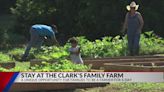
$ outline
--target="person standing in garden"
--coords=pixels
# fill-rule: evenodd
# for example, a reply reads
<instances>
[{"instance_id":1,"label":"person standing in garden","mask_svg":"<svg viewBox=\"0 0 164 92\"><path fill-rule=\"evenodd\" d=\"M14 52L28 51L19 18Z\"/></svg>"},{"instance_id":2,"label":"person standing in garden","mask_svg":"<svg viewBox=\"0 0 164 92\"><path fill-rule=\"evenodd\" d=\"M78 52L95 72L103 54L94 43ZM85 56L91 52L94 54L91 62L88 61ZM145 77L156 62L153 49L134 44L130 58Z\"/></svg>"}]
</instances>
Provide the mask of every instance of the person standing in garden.
<instances>
[{"instance_id":1,"label":"person standing in garden","mask_svg":"<svg viewBox=\"0 0 164 92\"><path fill-rule=\"evenodd\" d=\"M139 5L135 5L137 4L133 1L130 5L126 5L128 6L126 7L129 12L126 14L125 21L123 27L122 32L125 32L126 28L127 29L128 45L129 52L131 56L138 55L139 55L139 44L140 36L144 23L143 19L140 13L138 12L137 12Z\"/></svg>"},{"instance_id":2,"label":"person standing in garden","mask_svg":"<svg viewBox=\"0 0 164 92\"><path fill-rule=\"evenodd\" d=\"M69 41L71 44L71 48L69 49L70 55L70 57L73 62L73 63L78 64L83 64L83 61L81 57L80 51L80 47L78 45L78 40L77 42L76 38L72 37L74 38L70 38Z\"/></svg>"},{"instance_id":3,"label":"person standing in garden","mask_svg":"<svg viewBox=\"0 0 164 92\"><path fill-rule=\"evenodd\" d=\"M42 44L44 41L45 40L51 41L52 42L57 45L59 45L58 41L56 40L55 33L59 32L57 30L57 29L56 25L49 26L40 24L36 24L32 26L30 30L30 34L31 36L30 41L27 46L25 51L24 54L21 59L22 61L26 60L29 54L31 47L35 47L39 50L40 49Z\"/></svg>"}]
</instances>

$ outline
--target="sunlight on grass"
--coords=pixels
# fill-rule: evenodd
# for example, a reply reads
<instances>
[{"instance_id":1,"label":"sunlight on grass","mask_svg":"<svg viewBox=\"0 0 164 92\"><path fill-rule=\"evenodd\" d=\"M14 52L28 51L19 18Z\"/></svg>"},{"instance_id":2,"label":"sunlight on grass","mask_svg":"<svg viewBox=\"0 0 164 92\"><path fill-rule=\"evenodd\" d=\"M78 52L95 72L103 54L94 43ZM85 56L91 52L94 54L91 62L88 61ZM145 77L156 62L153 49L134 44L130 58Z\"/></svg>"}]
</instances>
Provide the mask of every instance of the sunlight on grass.
<instances>
[{"instance_id":1,"label":"sunlight on grass","mask_svg":"<svg viewBox=\"0 0 164 92\"><path fill-rule=\"evenodd\" d=\"M87 89L83 90L77 90L74 92L164 92L164 83L113 83L106 86L107 87L92 88Z\"/></svg>"}]
</instances>

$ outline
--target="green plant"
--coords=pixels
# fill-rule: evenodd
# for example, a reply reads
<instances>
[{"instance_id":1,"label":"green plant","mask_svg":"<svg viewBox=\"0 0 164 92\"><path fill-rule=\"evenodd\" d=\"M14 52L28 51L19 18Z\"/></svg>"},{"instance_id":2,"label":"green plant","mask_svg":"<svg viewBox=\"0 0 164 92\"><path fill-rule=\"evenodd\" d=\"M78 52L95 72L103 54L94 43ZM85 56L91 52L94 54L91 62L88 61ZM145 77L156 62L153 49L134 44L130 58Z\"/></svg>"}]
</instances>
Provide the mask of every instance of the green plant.
<instances>
[{"instance_id":1,"label":"green plant","mask_svg":"<svg viewBox=\"0 0 164 92\"><path fill-rule=\"evenodd\" d=\"M25 49L23 48L15 48L13 49L8 51L8 54L14 58L15 59L21 59L21 58L24 53ZM29 54L28 59L34 59L35 58L34 53L34 51L37 49L32 48Z\"/></svg>"},{"instance_id":2,"label":"green plant","mask_svg":"<svg viewBox=\"0 0 164 92\"><path fill-rule=\"evenodd\" d=\"M90 70L90 67L85 65L79 64L75 64L68 60L64 59L63 60L59 60L58 62L52 64L47 62L42 62L42 65L36 65L31 67L27 65L29 64L26 63L22 63L23 64L19 63L18 66L17 64L15 68L9 69L1 68L0 66L0 72L9 72L11 71L14 72L12 71L17 72L23 72L27 71L29 72L29 71L44 72L65 72L63 71L67 72L80 71L86 71ZM26 68L25 65L25 64L26 64Z\"/></svg>"},{"instance_id":3,"label":"green plant","mask_svg":"<svg viewBox=\"0 0 164 92\"><path fill-rule=\"evenodd\" d=\"M10 50L8 53L8 54L13 55L18 55L23 54L24 50L23 48L17 48Z\"/></svg>"},{"instance_id":4,"label":"green plant","mask_svg":"<svg viewBox=\"0 0 164 92\"><path fill-rule=\"evenodd\" d=\"M70 61L65 59L64 60L60 60L56 63L51 64L46 62L42 62L43 65L39 66L40 65L37 65L33 67L31 67L31 70L34 71L40 71L45 72L58 71L58 72L61 71L63 72L64 71L70 72L75 71L88 71L90 68L88 66L79 64L74 64Z\"/></svg>"},{"instance_id":5,"label":"green plant","mask_svg":"<svg viewBox=\"0 0 164 92\"><path fill-rule=\"evenodd\" d=\"M63 46L58 47L54 46L47 47L45 46L42 47L41 50L37 51L34 49L33 48L30 54L30 55L34 57L30 57L30 59L36 58L34 59L40 59L47 62L44 62L43 66L39 66L31 67L31 69L25 68L27 69L19 67L22 65L19 65L14 68L7 71L79 71L86 70L90 69L90 67L83 65L81 65L73 64L71 61L67 60L69 58L69 54L68 49L69 49L71 45L68 43ZM81 48L82 59L83 58L89 57L92 58L99 58L108 57L123 56L127 56L128 52L127 43L127 36L126 36L121 39L120 40L120 36L117 36L113 38L111 37L104 37L100 40L101 39L97 39L94 41L90 41L83 36L81 37L76 37L79 43L79 45ZM160 54L164 54L164 47L163 49L164 43L164 39L162 38L157 37L151 32L146 32L147 36L146 38L144 34L141 35L140 46L140 55ZM12 58L8 55L16 55L17 57L21 57L21 56L24 51L24 49L20 48L16 48L12 50L11 50L6 54L1 52L0 55L0 62L5 62L12 61ZM56 63L52 64L51 64L46 61L53 61L53 60L57 61Z\"/></svg>"},{"instance_id":6,"label":"green plant","mask_svg":"<svg viewBox=\"0 0 164 92\"><path fill-rule=\"evenodd\" d=\"M12 58L8 55L4 54L5 53L0 52L0 63L2 63L13 62Z\"/></svg>"},{"instance_id":7,"label":"green plant","mask_svg":"<svg viewBox=\"0 0 164 92\"><path fill-rule=\"evenodd\" d=\"M45 61L51 60L63 58L67 58L69 55L68 51L66 49L65 51L63 47L59 47L53 46L51 47L42 47L42 50L38 53L36 53L35 57L38 59L47 60Z\"/></svg>"}]
</instances>

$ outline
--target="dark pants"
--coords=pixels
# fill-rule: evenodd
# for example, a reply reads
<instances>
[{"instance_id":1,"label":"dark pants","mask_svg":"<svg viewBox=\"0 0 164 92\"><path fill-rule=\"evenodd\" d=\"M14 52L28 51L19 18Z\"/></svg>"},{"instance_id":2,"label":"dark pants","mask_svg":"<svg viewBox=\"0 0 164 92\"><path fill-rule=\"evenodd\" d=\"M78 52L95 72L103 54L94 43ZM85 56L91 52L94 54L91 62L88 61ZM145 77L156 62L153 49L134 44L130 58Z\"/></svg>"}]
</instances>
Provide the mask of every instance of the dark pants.
<instances>
[{"instance_id":1,"label":"dark pants","mask_svg":"<svg viewBox=\"0 0 164 92\"><path fill-rule=\"evenodd\" d=\"M139 55L139 46L140 34L138 33L134 34L128 34L128 46L130 54L130 55L134 56L132 55Z\"/></svg>"},{"instance_id":2,"label":"dark pants","mask_svg":"<svg viewBox=\"0 0 164 92\"><path fill-rule=\"evenodd\" d=\"M26 58L29 54L31 47L37 47L35 48L40 49L42 44L44 40L43 41L43 37L40 37L37 31L32 29L31 27L30 31L30 35L31 35L30 41L27 46L24 54L22 58Z\"/></svg>"}]
</instances>

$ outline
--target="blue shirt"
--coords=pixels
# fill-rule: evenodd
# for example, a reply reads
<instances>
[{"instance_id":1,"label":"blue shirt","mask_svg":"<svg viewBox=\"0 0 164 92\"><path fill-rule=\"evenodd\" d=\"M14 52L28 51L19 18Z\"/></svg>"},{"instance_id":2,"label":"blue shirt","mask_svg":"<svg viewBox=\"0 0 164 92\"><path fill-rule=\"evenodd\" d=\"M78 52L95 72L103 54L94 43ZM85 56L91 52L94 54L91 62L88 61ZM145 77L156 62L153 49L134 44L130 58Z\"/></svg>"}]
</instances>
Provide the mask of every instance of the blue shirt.
<instances>
[{"instance_id":1,"label":"blue shirt","mask_svg":"<svg viewBox=\"0 0 164 92\"><path fill-rule=\"evenodd\" d=\"M51 37L55 36L55 34L52 28L52 27L46 25L36 24L37 25L33 25L32 28L34 30L38 32L39 36L46 36Z\"/></svg>"}]
</instances>

